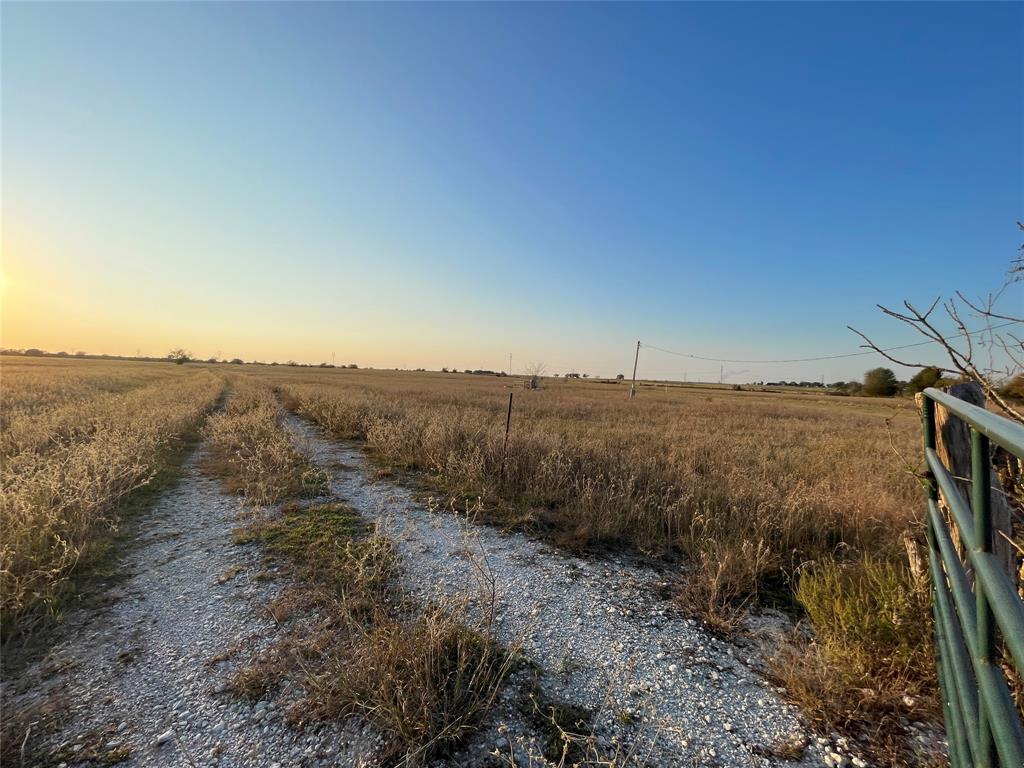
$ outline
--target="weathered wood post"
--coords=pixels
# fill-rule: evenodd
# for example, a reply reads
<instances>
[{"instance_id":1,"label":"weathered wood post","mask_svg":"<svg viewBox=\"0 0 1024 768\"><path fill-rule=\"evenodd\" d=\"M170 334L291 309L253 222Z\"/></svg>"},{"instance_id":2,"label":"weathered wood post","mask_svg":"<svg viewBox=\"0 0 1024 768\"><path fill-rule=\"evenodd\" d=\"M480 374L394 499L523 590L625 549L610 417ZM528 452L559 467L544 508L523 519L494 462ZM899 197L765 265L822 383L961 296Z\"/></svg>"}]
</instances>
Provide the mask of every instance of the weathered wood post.
<instances>
[{"instance_id":1,"label":"weathered wood post","mask_svg":"<svg viewBox=\"0 0 1024 768\"><path fill-rule=\"evenodd\" d=\"M960 419L952 415L942 405L936 404L936 452L950 471L965 500L971 500L971 463L972 441L969 427ZM1015 554L1009 538L1012 534L1010 508L997 475L990 461L989 480L991 491L991 517L993 534L993 553L1011 578L1016 579ZM973 405L984 408L985 396L981 386L974 382L953 384L947 390L950 395ZM951 531L957 550L964 555L956 525L952 526ZM920 407L922 395L917 395L915 399ZM945 502L940 504L945 511Z\"/></svg>"}]
</instances>

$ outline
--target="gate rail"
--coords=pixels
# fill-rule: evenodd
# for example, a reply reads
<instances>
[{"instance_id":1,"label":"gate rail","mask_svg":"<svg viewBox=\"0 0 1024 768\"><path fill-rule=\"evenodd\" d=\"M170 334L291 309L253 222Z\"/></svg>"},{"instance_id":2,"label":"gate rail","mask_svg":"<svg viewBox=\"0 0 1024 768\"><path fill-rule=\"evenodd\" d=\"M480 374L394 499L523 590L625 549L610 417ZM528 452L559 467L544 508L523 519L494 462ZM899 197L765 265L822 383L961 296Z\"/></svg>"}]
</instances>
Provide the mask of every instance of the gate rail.
<instances>
[{"instance_id":1,"label":"gate rail","mask_svg":"<svg viewBox=\"0 0 1024 768\"><path fill-rule=\"evenodd\" d=\"M927 492L929 564L932 579L938 674L948 739L950 763L955 768L1021 768L1024 764L1024 726L1011 698L1001 661L1011 663L1024 678L1024 604L1015 586L993 553L990 443L995 443L1024 461L1024 426L930 387L923 392L923 424L925 456L929 471ZM936 451L936 402L967 424L971 435L971 499L969 505ZM941 494L967 556L962 562L938 503ZM997 636L1002 638L1004 652L1000 652Z\"/></svg>"}]
</instances>

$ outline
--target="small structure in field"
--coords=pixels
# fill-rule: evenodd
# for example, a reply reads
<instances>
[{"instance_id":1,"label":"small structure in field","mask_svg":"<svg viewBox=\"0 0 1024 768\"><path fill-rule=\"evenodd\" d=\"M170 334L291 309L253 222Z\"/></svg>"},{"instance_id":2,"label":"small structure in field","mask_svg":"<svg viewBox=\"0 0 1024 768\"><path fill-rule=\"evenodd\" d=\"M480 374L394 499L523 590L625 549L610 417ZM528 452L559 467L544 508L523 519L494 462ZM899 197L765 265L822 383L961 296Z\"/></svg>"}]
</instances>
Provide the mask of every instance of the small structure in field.
<instances>
[{"instance_id":1,"label":"small structure in field","mask_svg":"<svg viewBox=\"0 0 1024 768\"><path fill-rule=\"evenodd\" d=\"M543 377L546 371L546 366L542 363L532 363L525 368L528 377L524 382L524 386L529 389L535 390L540 388Z\"/></svg>"}]
</instances>

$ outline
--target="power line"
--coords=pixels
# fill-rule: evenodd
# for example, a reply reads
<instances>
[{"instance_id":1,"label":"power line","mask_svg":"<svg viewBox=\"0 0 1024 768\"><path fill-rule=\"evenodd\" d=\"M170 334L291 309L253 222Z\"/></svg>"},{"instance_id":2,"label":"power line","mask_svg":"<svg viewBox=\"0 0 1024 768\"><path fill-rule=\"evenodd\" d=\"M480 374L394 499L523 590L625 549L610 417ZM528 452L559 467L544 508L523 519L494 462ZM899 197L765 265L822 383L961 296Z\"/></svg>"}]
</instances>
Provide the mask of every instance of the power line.
<instances>
[{"instance_id":1,"label":"power line","mask_svg":"<svg viewBox=\"0 0 1024 768\"><path fill-rule=\"evenodd\" d=\"M836 355L812 357L796 359L768 360L751 360L729 359L709 357L675 351L649 344L643 342L642 347L685 358L722 363L768 364L799 363L840 359L857 357L875 354L877 350L870 350ZM1012 325L1019 324L1024 321L1011 321L995 325L988 328L954 335L947 338L952 339L976 335ZM938 343L934 340L890 347L880 350L882 352L887 352L913 348Z\"/></svg>"}]
</instances>

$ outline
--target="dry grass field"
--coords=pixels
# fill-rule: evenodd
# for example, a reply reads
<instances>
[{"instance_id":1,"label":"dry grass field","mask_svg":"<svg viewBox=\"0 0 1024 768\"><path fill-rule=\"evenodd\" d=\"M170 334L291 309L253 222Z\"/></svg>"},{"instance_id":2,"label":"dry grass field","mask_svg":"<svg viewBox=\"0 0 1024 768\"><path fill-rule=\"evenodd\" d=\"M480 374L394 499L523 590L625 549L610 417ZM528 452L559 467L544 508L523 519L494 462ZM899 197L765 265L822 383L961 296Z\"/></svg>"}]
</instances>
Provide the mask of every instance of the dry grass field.
<instances>
[{"instance_id":1,"label":"dry grass field","mask_svg":"<svg viewBox=\"0 0 1024 768\"><path fill-rule=\"evenodd\" d=\"M223 378L206 370L159 364L44 359L6 358L2 360L2 425L0 429L0 604L4 635L28 629L41 616L58 610L71 573L97 557L118 521L118 505L164 471L182 442L196 429L223 391Z\"/></svg>"},{"instance_id":2,"label":"dry grass field","mask_svg":"<svg viewBox=\"0 0 1024 768\"><path fill-rule=\"evenodd\" d=\"M884 558L904 556L903 532L916 529L921 503L920 488L903 463L918 461L918 419L910 401L675 387L645 387L636 401L627 401L627 385L554 381L537 391L525 390L517 380L481 376L350 371L309 372L275 368L259 372L279 387L291 406L337 435L364 440L375 457L393 467L422 471L434 486L461 500L479 501L486 515L507 525L530 527L576 549L625 545L653 556L684 552L708 579L710 605L722 608L768 588L771 593L801 565L834 555L848 561L868 552ZM506 450L504 432L509 392L513 394L512 423Z\"/></svg>"},{"instance_id":3,"label":"dry grass field","mask_svg":"<svg viewBox=\"0 0 1024 768\"><path fill-rule=\"evenodd\" d=\"M812 718L833 729L886 731L886 720L898 721L907 696L916 699L916 717L935 706L926 582L909 568L906 551L921 539L921 487L912 473L919 460L919 421L911 401L828 396L804 391L735 391L726 387L643 385L636 401L627 400L628 383L547 380L539 390L528 390L520 379L473 375L255 366L226 366L9 358L3 363L2 480L0 511L4 630L30 626L37 616L56 610L74 569L94 556L117 523L119 504L164 469L177 446L203 424L208 447L204 466L255 507L315 493L325 481L291 445L282 430L283 408L291 409L338 437L359 440L383 470L400 471L428 492L483 522L531 532L574 551L629 551L672 564L678 604L724 635L742 631L750 608L776 605L813 626L813 641L798 633L779 649L774 673ZM205 419L226 387L232 392L223 410ZM514 407L506 444L505 421L510 393Z\"/></svg>"},{"instance_id":4,"label":"dry grass field","mask_svg":"<svg viewBox=\"0 0 1024 768\"><path fill-rule=\"evenodd\" d=\"M373 458L388 468L415 471L420 482L458 508L471 510L483 521L534 532L572 550L628 549L648 556L680 560L676 596L683 607L726 635L740 630L750 607L773 604L814 625L814 643L796 633L774 664L779 679L812 718L829 727L887 734L911 696L919 713L936 707L926 579L909 568L907 550L921 545L921 488L913 473L919 461L919 419L911 400L833 397L804 391L761 392L718 387L645 385L630 403L626 384L548 380L540 390L527 390L518 379L452 374L266 368L250 370L279 389L287 405L337 436L362 440ZM509 394L514 395L511 428L506 447L505 422Z\"/></svg>"},{"instance_id":5,"label":"dry grass field","mask_svg":"<svg viewBox=\"0 0 1024 768\"><path fill-rule=\"evenodd\" d=\"M205 430L209 445L204 461L204 467L208 472L221 478L229 492L241 494L249 506L265 507L283 499L316 495L323 490L326 480L322 472L316 470L291 444L281 426L282 408L268 386L248 377L231 376L231 397L223 410L210 419Z\"/></svg>"}]
</instances>

